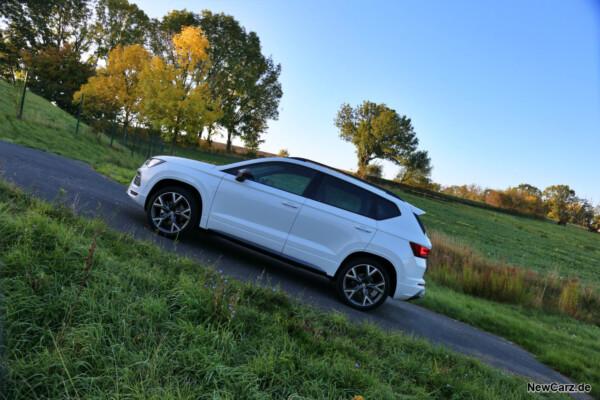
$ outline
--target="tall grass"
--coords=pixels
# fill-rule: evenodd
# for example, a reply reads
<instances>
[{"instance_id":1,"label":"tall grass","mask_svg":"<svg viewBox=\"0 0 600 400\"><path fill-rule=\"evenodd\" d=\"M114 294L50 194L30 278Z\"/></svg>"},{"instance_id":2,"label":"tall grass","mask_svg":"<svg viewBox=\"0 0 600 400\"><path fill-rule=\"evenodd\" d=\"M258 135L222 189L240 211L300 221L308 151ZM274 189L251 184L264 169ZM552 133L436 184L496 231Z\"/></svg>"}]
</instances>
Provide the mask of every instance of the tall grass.
<instances>
[{"instance_id":1,"label":"tall grass","mask_svg":"<svg viewBox=\"0 0 600 400\"><path fill-rule=\"evenodd\" d=\"M507 265L506 263L494 263L441 233L433 231L430 235L433 247L428 263L426 278L461 292L494 301L521 305L565 314L583 321L600 326L600 295L594 286L582 286L577 278L560 278L556 272L543 275L520 267Z\"/></svg>"}]
</instances>

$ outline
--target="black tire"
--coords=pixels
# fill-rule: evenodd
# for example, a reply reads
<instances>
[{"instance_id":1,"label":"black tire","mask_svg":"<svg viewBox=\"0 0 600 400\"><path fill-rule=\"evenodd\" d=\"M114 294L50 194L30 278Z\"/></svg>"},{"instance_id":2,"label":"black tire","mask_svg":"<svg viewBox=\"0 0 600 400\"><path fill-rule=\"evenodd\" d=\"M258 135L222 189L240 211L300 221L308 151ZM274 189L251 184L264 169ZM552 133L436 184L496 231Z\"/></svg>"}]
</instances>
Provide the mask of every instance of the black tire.
<instances>
[{"instance_id":1,"label":"black tire","mask_svg":"<svg viewBox=\"0 0 600 400\"><path fill-rule=\"evenodd\" d=\"M345 304L362 311L371 310L383 304L389 295L390 291L390 280L388 271L380 262L373 258L367 257L357 257L346 262L341 268L337 275L336 286L338 295Z\"/></svg>"},{"instance_id":2,"label":"black tire","mask_svg":"<svg viewBox=\"0 0 600 400\"><path fill-rule=\"evenodd\" d=\"M196 197L188 190L184 188L176 186L171 186L160 189L149 200L146 214L151 228L166 237L173 238L187 234L196 228L198 224L200 213L200 204Z\"/></svg>"}]
</instances>

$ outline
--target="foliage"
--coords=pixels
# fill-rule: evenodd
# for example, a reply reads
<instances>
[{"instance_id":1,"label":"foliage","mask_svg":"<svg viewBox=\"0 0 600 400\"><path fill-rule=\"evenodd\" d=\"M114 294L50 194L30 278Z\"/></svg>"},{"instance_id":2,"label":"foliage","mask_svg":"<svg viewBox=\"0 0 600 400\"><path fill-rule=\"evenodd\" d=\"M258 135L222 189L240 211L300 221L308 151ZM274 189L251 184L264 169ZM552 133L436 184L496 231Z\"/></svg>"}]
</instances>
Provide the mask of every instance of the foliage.
<instances>
[{"instance_id":1,"label":"foliage","mask_svg":"<svg viewBox=\"0 0 600 400\"><path fill-rule=\"evenodd\" d=\"M136 4L127 2L129 0L99 0L95 7L96 14L96 18L91 28L92 39L95 47L94 61L107 58L110 51L120 45L124 47L132 45L144 45L150 26L150 21L147 15Z\"/></svg>"},{"instance_id":2,"label":"foliage","mask_svg":"<svg viewBox=\"0 0 600 400\"><path fill-rule=\"evenodd\" d=\"M553 185L545 189L543 193L543 197L549 209L548 216L560 220L569 218L569 211L575 197L575 192L570 189L568 185Z\"/></svg>"},{"instance_id":3,"label":"foliage","mask_svg":"<svg viewBox=\"0 0 600 400\"><path fill-rule=\"evenodd\" d=\"M0 29L0 78L15 84L20 69L20 57L19 50L20 50L11 38L7 36L4 30Z\"/></svg>"},{"instance_id":4,"label":"foliage","mask_svg":"<svg viewBox=\"0 0 600 400\"><path fill-rule=\"evenodd\" d=\"M400 162L402 166L396 178L401 183L416 183L420 181L422 182L430 176L433 168L429 157L427 151L416 151L409 154Z\"/></svg>"},{"instance_id":5,"label":"foliage","mask_svg":"<svg viewBox=\"0 0 600 400\"><path fill-rule=\"evenodd\" d=\"M3 4L2 15L5 19L7 27L4 32L17 49L34 52L51 47L58 49L62 48L65 44L70 44L74 52L80 55L89 48L89 33L88 24L90 16L89 0L8 0Z\"/></svg>"},{"instance_id":6,"label":"foliage","mask_svg":"<svg viewBox=\"0 0 600 400\"><path fill-rule=\"evenodd\" d=\"M279 157L289 157L290 155L288 150L287 149L283 149L279 151L277 155Z\"/></svg>"},{"instance_id":7,"label":"foliage","mask_svg":"<svg viewBox=\"0 0 600 400\"><path fill-rule=\"evenodd\" d=\"M203 11L200 24L211 45L209 52L211 64L207 72L207 80L213 98L220 98L220 106L223 111L222 117L216 123L227 131L227 151L231 150L232 139L237 136L241 137L247 148L256 149L262 141L260 138L267 129L267 120L278 120L278 105L283 93L278 79L281 71L281 65L275 65L271 58L266 58L261 52L260 40L255 32L247 32L232 16Z\"/></svg>"},{"instance_id":8,"label":"foliage","mask_svg":"<svg viewBox=\"0 0 600 400\"><path fill-rule=\"evenodd\" d=\"M148 33L149 37L149 46L154 55L162 57L169 63L174 64L176 60L172 39L174 35L179 34L184 27L198 27L200 23L198 14L184 10L174 10L163 16L162 20L154 19L150 20L150 29Z\"/></svg>"},{"instance_id":9,"label":"foliage","mask_svg":"<svg viewBox=\"0 0 600 400\"><path fill-rule=\"evenodd\" d=\"M79 103L79 97L74 104L72 100L74 94L93 74L93 69L79 60L79 55L70 44L64 43L60 49L50 47L33 53L25 50L22 54L26 68L29 72L28 88L47 99L71 114L76 114Z\"/></svg>"},{"instance_id":10,"label":"foliage","mask_svg":"<svg viewBox=\"0 0 600 400\"><path fill-rule=\"evenodd\" d=\"M529 184L521 184L516 187L510 187L506 190L482 188L477 185L448 186L441 189L442 193L482 202L497 207L532 215L543 216L566 221L576 224L586 226L594 221L595 215L600 214L600 208L594 209L593 205L586 199L582 199L575 196L575 192L565 185L557 185L548 187L543 193L536 187Z\"/></svg>"},{"instance_id":11,"label":"foliage","mask_svg":"<svg viewBox=\"0 0 600 400\"><path fill-rule=\"evenodd\" d=\"M178 136L185 131L188 135L200 133L204 127L213 123L221 114L220 110L212 99L205 78L209 60L206 50L209 45L200 28L194 27L184 27L181 32L172 38L174 52L172 64L157 55L148 66L143 70L141 78L141 99L140 108L143 115L153 126L162 129L163 138L171 143L171 155Z\"/></svg>"},{"instance_id":12,"label":"foliage","mask_svg":"<svg viewBox=\"0 0 600 400\"><path fill-rule=\"evenodd\" d=\"M593 205L586 199L582 199L575 196L568 208L569 222L586 226L592 222L594 218L594 210Z\"/></svg>"},{"instance_id":13,"label":"foliage","mask_svg":"<svg viewBox=\"0 0 600 400\"><path fill-rule=\"evenodd\" d=\"M376 104L365 100L361 105L352 108L348 103L342 105L334 121L335 125L339 130L341 138L355 145L358 157L358 175L362 177L366 176L367 167L372 160L377 159L389 160L400 164L405 160L415 151L418 144L418 140L411 124L410 119L405 116L400 116L396 111L389 108L384 104Z\"/></svg>"},{"instance_id":14,"label":"foliage","mask_svg":"<svg viewBox=\"0 0 600 400\"><path fill-rule=\"evenodd\" d=\"M382 178L383 176L383 166L380 164L371 164L367 166L366 175L369 177L373 177Z\"/></svg>"},{"instance_id":15,"label":"foliage","mask_svg":"<svg viewBox=\"0 0 600 400\"><path fill-rule=\"evenodd\" d=\"M82 93L84 94L86 108L107 115L111 115L115 112L121 113L124 126L127 127L137 112L137 106L140 100L140 92L139 85L141 72L149 63L151 55L145 48L139 45L123 46L117 44L117 47L109 52L106 67L100 68L96 76L89 79L88 83L82 86L80 91L76 92L73 97L73 102L77 102Z\"/></svg>"}]
</instances>

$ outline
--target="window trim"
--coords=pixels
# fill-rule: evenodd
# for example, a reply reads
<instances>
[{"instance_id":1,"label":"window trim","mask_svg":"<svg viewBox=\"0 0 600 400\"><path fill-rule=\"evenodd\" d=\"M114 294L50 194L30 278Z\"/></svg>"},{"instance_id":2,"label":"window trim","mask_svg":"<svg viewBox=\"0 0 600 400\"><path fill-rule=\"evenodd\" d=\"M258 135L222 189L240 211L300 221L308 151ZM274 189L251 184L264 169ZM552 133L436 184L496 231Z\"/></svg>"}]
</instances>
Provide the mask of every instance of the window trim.
<instances>
[{"instance_id":1,"label":"window trim","mask_svg":"<svg viewBox=\"0 0 600 400\"><path fill-rule=\"evenodd\" d=\"M280 161L263 161L240 166L226 169L222 171L231 175L236 176L239 170L248 168L259 167L268 164L280 165L286 167L291 165L295 168L301 169L314 172L315 174L309 181L303 192L299 194L282 189L278 187L267 185L252 179L252 182L267 187L297 196L306 197L306 193L314 190L314 181L320 176L321 172L315 169L306 166L293 163L284 162ZM319 184L320 186L320 179Z\"/></svg>"}]
</instances>

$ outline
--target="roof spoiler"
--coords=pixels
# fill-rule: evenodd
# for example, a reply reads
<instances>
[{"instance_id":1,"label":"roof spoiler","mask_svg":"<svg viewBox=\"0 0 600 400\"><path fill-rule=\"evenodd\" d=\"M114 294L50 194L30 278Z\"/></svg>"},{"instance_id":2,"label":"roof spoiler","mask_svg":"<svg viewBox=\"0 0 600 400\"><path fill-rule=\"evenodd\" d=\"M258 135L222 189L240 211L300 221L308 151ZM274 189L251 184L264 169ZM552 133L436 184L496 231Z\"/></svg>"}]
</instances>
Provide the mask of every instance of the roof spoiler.
<instances>
[{"instance_id":1,"label":"roof spoiler","mask_svg":"<svg viewBox=\"0 0 600 400\"><path fill-rule=\"evenodd\" d=\"M412 205L413 204L406 203L410 208L416 215L422 215L426 213L426 212Z\"/></svg>"}]
</instances>

